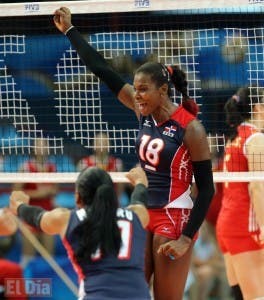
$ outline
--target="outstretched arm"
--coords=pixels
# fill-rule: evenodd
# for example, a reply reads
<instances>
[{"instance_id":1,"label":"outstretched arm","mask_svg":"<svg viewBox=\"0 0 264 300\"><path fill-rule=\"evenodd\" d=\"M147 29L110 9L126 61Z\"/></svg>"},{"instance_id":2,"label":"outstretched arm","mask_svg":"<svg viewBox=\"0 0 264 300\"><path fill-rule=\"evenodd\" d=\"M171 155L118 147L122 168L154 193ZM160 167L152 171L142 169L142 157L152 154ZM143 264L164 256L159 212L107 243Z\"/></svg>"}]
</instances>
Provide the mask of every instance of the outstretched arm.
<instances>
[{"instance_id":1,"label":"outstretched arm","mask_svg":"<svg viewBox=\"0 0 264 300\"><path fill-rule=\"evenodd\" d=\"M107 84L107 85L123 104L134 111L138 115L135 104L134 99L134 90L132 86L127 83L121 78L117 72L113 70L109 64L106 61L94 48L90 46L77 29L72 25L71 20L71 13L69 9L65 7L62 7L54 12L54 22L57 28L68 37L72 45L76 50L79 56L85 65L98 77Z\"/></svg>"},{"instance_id":2,"label":"outstretched arm","mask_svg":"<svg viewBox=\"0 0 264 300\"><path fill-rule=\"evenodd\" d=\"M40 207L36 206L28 205L29 201L29 196L22 191L12 191L10 198L10 204L9 204L11 211L21 219L33 227L41 229L45 233L52 235L59 234L63 237L67 227L70 215L70 210L63 208L57 208L50 211L46 211L46 210Z\"/></svg>"}]
</instances>

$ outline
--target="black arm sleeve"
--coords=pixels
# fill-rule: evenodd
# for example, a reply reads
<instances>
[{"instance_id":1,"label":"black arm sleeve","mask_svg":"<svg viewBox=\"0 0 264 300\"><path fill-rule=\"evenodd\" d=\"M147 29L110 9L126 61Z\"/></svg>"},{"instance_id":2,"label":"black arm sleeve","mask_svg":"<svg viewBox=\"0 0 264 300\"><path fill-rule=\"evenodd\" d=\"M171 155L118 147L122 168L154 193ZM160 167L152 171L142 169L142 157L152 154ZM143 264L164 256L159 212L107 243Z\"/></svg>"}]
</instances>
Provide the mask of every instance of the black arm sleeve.
<instances>
[{"instance_id":1,"label":"black arm sleeve","mask_svg":"<svg viewBox=\"0 0 264 300\"><path fill-rule=\"evenodd\" d=\"M41 229L40 226L40 222L43 215L46 211L46 210L42 208L37 206L33 206L25 204L20 204L22 205L19 205L17 212L19 218L20 218L28 224L36 228Z\"/></svg>"},{"instance_id":2,"label":"black arm sleeve","mask_svg":"<svg viewBox=\"0 0 264 300\"><path fill-rule=\"evenodd\" d=\"M193 162L193 170L196 186L197 184L198 193L197 197L194 203L194 207L192 209L189 220L187 224L182 233L188 237L193 238L195 234L199 229L204 220L214 194L214 188L212 168L211 160L201 161Z\"/></svg>"},{"instance_id":3,"label":"black arm sleeve","mask_svg":"<svg viewBox=\"0 0 264 300\"><path fill-rule=\"evenodd\" d=\"M130 204L138 204L146 206L147 205L148 195L147 188L142 184L137 184L134 189L131 195Z\"/></svg>"},{"instance_id":4,"label":"black arm sleeve","mask_svg":"<svg viewBox=\"0 0 264 300\"><path fill-rule=\"evenodd\" d=\"M119 95L118 94L122 88L126 83L119 75L117 72L115 72L102 56L92 47L89 45L80 33L75 27L72 27L67 33L66 35L70 41L72 45L76 50L80 58L86 66L110 88L115 95Z\"/></svg>"}]
</instances>

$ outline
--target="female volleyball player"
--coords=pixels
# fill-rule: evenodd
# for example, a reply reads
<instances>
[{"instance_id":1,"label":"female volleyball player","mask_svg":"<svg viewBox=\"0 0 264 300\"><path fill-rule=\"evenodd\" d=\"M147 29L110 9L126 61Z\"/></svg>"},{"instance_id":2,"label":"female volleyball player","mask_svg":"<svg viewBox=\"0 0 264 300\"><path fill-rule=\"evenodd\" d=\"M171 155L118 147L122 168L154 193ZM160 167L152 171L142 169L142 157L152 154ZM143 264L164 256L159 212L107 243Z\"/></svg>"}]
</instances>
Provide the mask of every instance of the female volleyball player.
<instances>
[{"instance_id":1,"label":"female volleyball player","mask_svg":"<svg viewBox=\"0 0 264 300\"><path fill-rule=\"evenodd\" d=\"M164 299L171 300L182 299L185 284L188 272L195 235L203 221L210 203L214 190L210 154L205 130L201 124L195 117L197 110L197 105L187 96L187 84L184 73L176 66L168 68L158 63L147 63L140 67L136 72L133 86L125 82L106 62L101 55L90 46L71 23L71 14L69 9L62 7L55 12L54 21L58 29L66 35L84 63L97 76L104 81L123 104L134 111L140 121L140 129L136 144L137 152L142 166L146 172L149 182L148 195L148 206L150 217L150 222L148 229L146 256L146 277L149 282L153 274L154 296L156 300ZM170 88L173 84L183 97L183 106L174 105L170 97L171 93ZM198 189L198 195L194 205L190 197L190 187L193 173Z\"/></svg>"},{"instance_id":2,"label":"female volleyball player","mask_svg":"<svg viewBox=\"0 0 264 300\"><path fill-rule=\"evenodd\" d=\"M231 182L224 185L222 204L217 223L217 236L220 247L224 255L227 275L229 283L233 290L236 299L252 300L253 299L264 299L264 203L263 199L264 191L264 180L261 182ZM264 129L264 89L256 88L242 88L225 103L226 120L230 128L229 138L226 146L224 158L224 170L232 172L251 171L264 171L264 134L260 131Z\"/></svg>"},{"instance_id":3,"label":"female volleyball player","mask_svg":"<svg viewBox=\"0 0 264 300\"><path fill-rule=\"evenodd\" d=\"M21 191L12 192L10 199L10 210L32 226L39 228L44 232L51 235L60 234L69 256L80 278L80 299L92 299L97 300L112 299L145 300L150 299L149 289L144 276L144 255L146 235L144 228L150 220L145 205L147 194L146 188L147 180L144 170L139 167L130 170L127 176L135 187L131 197L131 205L126 209L118 208L118 201L111 178L107 172L97 167L91 167L83 170L78 177L76 184L76 209L70 210L63 208L57 208L51 211L47 211L40 207L28 205L29 196Z\"/></svg>"}]
</instances>

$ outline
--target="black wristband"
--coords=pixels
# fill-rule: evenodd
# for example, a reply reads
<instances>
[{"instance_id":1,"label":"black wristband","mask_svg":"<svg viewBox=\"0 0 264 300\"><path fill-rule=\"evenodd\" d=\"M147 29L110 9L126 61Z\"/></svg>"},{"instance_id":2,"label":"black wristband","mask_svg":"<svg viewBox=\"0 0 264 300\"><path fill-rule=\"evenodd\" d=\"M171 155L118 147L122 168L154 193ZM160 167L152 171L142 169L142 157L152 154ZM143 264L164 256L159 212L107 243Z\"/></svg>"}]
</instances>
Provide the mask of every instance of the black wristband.
<instances>
[{"instance_id":1,"label":"black wristband","mask_svg":"<svg viewBox=\"0 0 264 300\"><path fill-rule=\"evenodd\" d=\"M137 184L134 189L131 195L130 204L138 204L146 206L147 205L148 195L147 189L145 185L141 184Z\"/></svg>"},{"instance_id":2,"label":"black wristband","mask_svg":"<svg viewBox=\"0 0 264 300\"><path fill-rule=\"evenodd\" d=\"M196 185L198 190L198 195L194 202L194 206L192 209L189 220L187 224L182 233L189 238L193 238L196 233L199 229L204 220L214 194L214 188L212 168L211 160L200 161L192 162L193 166L193 172L195 180Z\"/></svg>"},{"instance_id":3,"label":"black wristband","mask_svg":"<svg viewBox=\"0 0 264 300\"><path fill-rule=\"evenodd\" d=\"M43 215L46 211L46 210L42 208L37 206L33 206L25 204L20 204L17 210L17 214L19 218L20 218L27 223L32 226L36 228L41 229L40 226L40 222Z\"/></svg>"}]
</instances>

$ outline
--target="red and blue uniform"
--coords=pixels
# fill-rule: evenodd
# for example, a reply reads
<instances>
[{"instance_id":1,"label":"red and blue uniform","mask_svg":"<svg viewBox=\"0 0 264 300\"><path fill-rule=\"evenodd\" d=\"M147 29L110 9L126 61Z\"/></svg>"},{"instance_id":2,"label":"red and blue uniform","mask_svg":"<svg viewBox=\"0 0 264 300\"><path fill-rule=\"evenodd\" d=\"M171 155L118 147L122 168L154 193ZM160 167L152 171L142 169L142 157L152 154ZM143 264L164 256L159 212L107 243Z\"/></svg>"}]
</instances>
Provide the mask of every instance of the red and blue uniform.
<instances>
[{"instance_id":1,"label":"red and blue uniform","mask_svg":"<svg viewBox=\"0 0 264 300\"><path fill-rule=\"evenodd\" d=\"M63 242L66 249L80 280L80 299L99 300L114 300L118 299L137 300L150 300L150 295L148 286L144 274L144 254L146 238L146 233L135 213L126 209L118 208L117 213L117 219L118 225L121 231L122 243L118 256L110 255L103 257L100 256L100 251L96 252L91 260L79 264L75 261L74 256L79 244L79 238L76 233L76 229L87 216L85 209L78 209L72 210L67 230Z\"/></svg>"},{"instance_id":2,"label":"red and blue uniform","mask_svg":"<svg viewBox=\"0 0 264 300\"><path fill-rule=\"evenodd\" d=\"M186 126L196 117L187 112L181 105L168 120L161 124L156 124L152 116L141 117L140 122L140 130L137 138L136 147L140 162L142 167L146 172L149 181L148 190L149 193L148 208L179 207L190 208L191 200L187 196L183 199L180 197L189 189L192 178L192 166L189 152L183 143L183 139Z\"/></svg>"},{"instance_id":3,"label":"red and blue uniform","mask_svg":"<svg viewBox=\"0 0 264 300\"><path fill-rule=\"evenodd\" d=\"M193 206L192 200L190 196L190 187L192 180L192 164L189 152L183 142L186 126L196 118L181 106L179 106L169 119L161 124L157 124L151 115L144 117L140 116L140 128L136 143L136 148L141 166L145 171L148 179L148 205L150 216L150 222L148 229L153 232L172 238L177 238L188 221L190 211ZM169 217L163 216L165 209L171 209L166 213Z\"/></svg>"}]
</instances>

